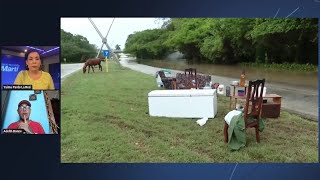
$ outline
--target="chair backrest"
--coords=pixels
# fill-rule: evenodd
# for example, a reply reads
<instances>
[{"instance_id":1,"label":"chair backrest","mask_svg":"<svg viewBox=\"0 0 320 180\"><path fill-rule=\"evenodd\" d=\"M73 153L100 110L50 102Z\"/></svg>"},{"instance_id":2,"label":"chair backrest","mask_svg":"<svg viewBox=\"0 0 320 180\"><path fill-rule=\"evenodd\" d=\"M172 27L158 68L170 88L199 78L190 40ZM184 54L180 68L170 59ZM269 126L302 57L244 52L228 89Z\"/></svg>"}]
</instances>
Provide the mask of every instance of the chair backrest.
<instances>
[{"instance_id":1,"label":"chair backrest","mask_svg":"<svg viewBox=\"0 0 320 180\"><path fill-rule=\"evenodd\" d=\"M247 122L248 118L253 117L253 118L258 120L260 117L263 99L263 91L265 82L265 78L261 80L249 81L249 85L248 87L246 99L246 103L244 109L244 117L246 128L248 123ZM259 87L261 88L260 93L259 91Z\"/></svg>"},{"instance_id":2,"label":"chair backrest","mask_svg":"<svg viewBox=\"0 0 320 180\"><path fill-rule=\"evenodd\" d=\"M198 89L198 86L197 73L195 68L187 68L189 69L185 69L185 75L188 76L188 80L189 79L191 78L190 82L191 84L190 89L191 87L194 88ZM195 82L196 83L192 83L193 79Z\"/></svg>"},{"instance_id":3,"label":"chair backrest","mask_svg":"<svg viewBox=\"0 0 320 180\"><path fill-rule=\"evenodd\" d=\"M166 78L165 73L162 71L158 71L158 73L161 79L164 78Z\"/></svg>"},{"instance_id":4,"label":"chair backrest","mask_svg":"<svg viewBox=\"0 0 320 180\"><path fill-rule=\"evenodd\" d=\"M196 77L197 72L196 74L196 69L194 68L187 68L189 69L185 69L185 74L188 74L186 73L193 75L195 75Z\"/></svg>"}]
</instances>

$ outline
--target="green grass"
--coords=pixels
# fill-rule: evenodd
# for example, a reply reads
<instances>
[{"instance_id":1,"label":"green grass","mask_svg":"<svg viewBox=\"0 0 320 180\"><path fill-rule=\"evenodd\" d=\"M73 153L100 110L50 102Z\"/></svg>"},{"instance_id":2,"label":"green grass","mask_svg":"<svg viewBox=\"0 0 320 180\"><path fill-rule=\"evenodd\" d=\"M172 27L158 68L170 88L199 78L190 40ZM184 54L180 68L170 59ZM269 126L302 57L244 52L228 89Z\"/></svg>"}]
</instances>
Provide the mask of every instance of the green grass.
<instances>
[{"instance_id":1,"label":"green grass","mask_svg":"<svg viewBox=\"0 0 320 180\"><path fill-rule=\"evenodd\" d=\"M285 63L287 62L279 64L273 63L269 64L261 63L241 63L241 66L248 67L256 67L266 69L271 69L284 70L298 72L300 71L305 72L318 72L318 65L306 64L287 63Z\"/></svg>"},{"instance_id":2,"label":"green grass","mask_svg":"<svg viewBox=\"0 0 320 180\"><path fill-rule=\"evenodd\" d=\"M61 151L61 159L63 163L76 162L318 162L318 123L306 120L298 116L282 111L279 119L267 119L265 129L261 134L261 144L256 144L254 129L247 129L247 146L238 151L230 151L227 144L223 143L223 136L224 116L228 113L229 98L218 96L218 112L216 117L210 120L202 127L196 124L196 119L185 119L152 117L148 115L148 102L147 93L157 88L154 77L120 67L111 61L108 73L96 71L96 73L84 74L80 71L67 78L62 84L62 92Z\"/></svg>"}]
</instances>

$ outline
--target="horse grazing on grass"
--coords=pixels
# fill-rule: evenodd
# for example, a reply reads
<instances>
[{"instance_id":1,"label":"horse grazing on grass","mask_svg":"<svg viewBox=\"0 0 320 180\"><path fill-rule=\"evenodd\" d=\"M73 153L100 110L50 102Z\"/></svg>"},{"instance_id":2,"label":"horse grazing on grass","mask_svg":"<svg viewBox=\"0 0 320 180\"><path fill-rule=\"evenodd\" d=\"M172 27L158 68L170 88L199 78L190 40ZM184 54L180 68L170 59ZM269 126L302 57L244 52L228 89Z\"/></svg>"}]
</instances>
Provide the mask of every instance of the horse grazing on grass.
<instances>
[{"instance_id":1,"label":"horse grazing on grass","mask_svg":"<svg viewBox=\"0 0 320 180\"><path fill-rule=\"evenodd\" d=\"M95 58L91 59L86 60L86 61L83 67L83 73L86 73L87 66L88 68L88 73L90 72L90 68L91 66L93 73L94 71L94 66L98 65L100 70L102 71L101 61L105 61L104 59Z\"/></svg>"}]
</instances>

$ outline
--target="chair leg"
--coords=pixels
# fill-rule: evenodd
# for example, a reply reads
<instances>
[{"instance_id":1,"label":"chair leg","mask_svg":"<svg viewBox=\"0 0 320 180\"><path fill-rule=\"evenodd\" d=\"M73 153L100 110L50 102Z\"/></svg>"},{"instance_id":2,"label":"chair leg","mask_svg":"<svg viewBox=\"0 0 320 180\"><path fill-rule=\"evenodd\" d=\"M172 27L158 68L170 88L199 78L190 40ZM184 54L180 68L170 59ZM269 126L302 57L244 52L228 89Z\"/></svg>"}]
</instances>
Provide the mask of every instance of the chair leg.
<instances>
[{"instance_id":1,"label":"chair leg","mask_svg":"<svg viewBox=\"0 0 320 180\"><path fill-rule=\"evenodd\" d=\"M227 143L228 143L228 127L229 127L227 123L225 121L224 130L224 142Z\"/></svg>"},{"instance_id":2,"label":"chair leg","mask_svg":"<svg viewBox=\"0 0 320 180\"><path fill-rule=\"evenodd\" d=\"M176 82L177 81L172 81L172 85L173 89L177 89Z\"/></svg>"},{"instance_id":3,"label":"chair leg","mask_svg":"<svg viewBox=\"0 0 320 180\"><path fill-rule=\"evenodd\" d=\"M257 126L255 127L256 135L256 139L257 143L260 143L260 138L259 131L259 127Z\"/></svg>"}]
</instances>

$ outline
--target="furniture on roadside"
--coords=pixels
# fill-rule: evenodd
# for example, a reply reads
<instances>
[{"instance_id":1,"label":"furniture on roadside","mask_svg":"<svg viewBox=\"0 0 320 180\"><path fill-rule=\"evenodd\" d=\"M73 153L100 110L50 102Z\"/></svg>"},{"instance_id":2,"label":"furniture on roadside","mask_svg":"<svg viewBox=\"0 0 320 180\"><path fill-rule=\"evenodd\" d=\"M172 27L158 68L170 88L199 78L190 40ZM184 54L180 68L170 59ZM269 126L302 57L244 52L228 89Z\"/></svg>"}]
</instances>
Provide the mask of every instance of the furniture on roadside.
<instances>
[{"instance_id":1,"label":"furniture on roadside","mask_svg":"<svg viewBox=\"0 0 320 180\"><path fill-rule=\"evenodd\" d=\"M197 72L196 74L196 69L194 68L187 68L189 69L185 69L185 74L194 75L196 76Z\"/></svg>"},{"instance_id":2,"label":"furniture on roadside","mask_svg":"<svg viewBox=\"0 0 320 180\"><path fill-rule=\"evenodd\" d=\"M248 90L246 94L246 100L243 114L244 112L245 129L250 128L255 128L256 138L256 139L258 143L260 142L259 129L259 121L261 116L261 112L263 99L263 93L265 81L265 79L261 79L263 80L249 81ZM228 141L228 130L229 126L225 121L224 130L224 142L227 143ZM259 86L261 89L260 93L259 91Z\"/></svg>"},{"instance_id":3,"label":"furniture on roadside","mask_svg":"<svg viewBox=\"0 0 320 180\"><path fill-rule=\"evenodd\" d=\"M280 116L281 102L282 96L275 94L267 94L262 98L267 100L267 102L262 104L262 108L261 117L266 118L278 118ZM271 100L273 101L268 101Z\"/></svg>"},{"instance_id":4,"label":"furniture on roadside","mask_svg":"<svg viewBox=\"0 0 320 180\"><path fill-rule=\"evenodd\" d=\"M189 89L187 90L155 90L148 93L148 97L149 111L150 116L168 117L189 118L201 118L205 117L210 118L214 118L217 112L217 98L215 89Z\"/></svg>"},{"instance_id":5,"label":"furniture on roadside","mask_svg":"<svg viewBox=\"0 0 320 180\"><path fill-rule=\"evenodd\" d=\"M207 86L210 85L211 80L211 76L209 75L201 75L197 74L197 76L187 74L177 73L176 76L176 88L179 89L202 89ZM197 80L197 83L194 82L196 82L195 79Z\"/></svg>"},{"instance_id":6,"label":"furniture on roadside","mask_svg":"<svg viewBox=\"0 0 320 180\"><path fill-rule=\"evenodd\" d=\"M210 85L211 80L211 76L207 75L203 75L197 74L197 73L196 69L192 68L188 68L190 69L185 69L185 70L184 74L181 73L177 73L176 78L176 88L179 89L201 89L207 86L209 87Z\"/></svg>"},{"instance_id":7,"label":"furniture on roadside","mask_svg":"<svg viewBox=\"0 0 320 180\"><path fill-rule=\"evenodd\" d=\"M211 80L211 76L209 75L197 75L197 85L199 89L203 89L204 87L209 88L213 88L211 87L210 86Z\"/></svg>"},{"instance_id":8,"label":"furniture on roadside","mask_svg":"<svg viewBox=\"0 0 320 180\"><path fill-rule=\"evenodd\" d=\"M192 82L194 79L195 78L191 75L184 74L180 73L177 73L176 76L176 85L177 89L189 89L194 88L196 87L194 83Z\"/></svg>"},{"instance_id":9,"label":"furniture on roadside","mask_svg":"<svg viewBox=\"0 0 320 180\"><path fill-rule=\"evenodd\" d=\"M170 77L166 77L165 73L162 71L160 71L158 72L160 77L163 84L166 89L176 89L176 78Z\"/></svg>"},{"instance_id":10,"label":"furniture on roadside","mask_svg":"<svg viewBox=\"0 0 320 180\"><path fill-rule=\"evenodd\" d=\"M198 89L197 74L197 72L195 68L187 68L189 69L185 69L184 74L187 78L188 76L189 85L191 85L190 88L193 88Z\"/></svg>"},{"instance_id":11,"label":"furniture on roadside","mask_svg":"<svg viewBox=\"0 0 320 180\"><path fill-rule=\"evenodd\" d=\"M230 95L230 99L229 110L235 109L236 107L237 101L240 100L244 100L246 99L247 87L249 85L245 84L245 86L243 86L231 84L232 89L233 91ZM237 90L239 90L240 89L244 89L244 93L241 95L237 94ZM232 103L234 100L234 105L232 106L233 103Z\"/></svg>"}]
</instances>

